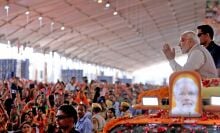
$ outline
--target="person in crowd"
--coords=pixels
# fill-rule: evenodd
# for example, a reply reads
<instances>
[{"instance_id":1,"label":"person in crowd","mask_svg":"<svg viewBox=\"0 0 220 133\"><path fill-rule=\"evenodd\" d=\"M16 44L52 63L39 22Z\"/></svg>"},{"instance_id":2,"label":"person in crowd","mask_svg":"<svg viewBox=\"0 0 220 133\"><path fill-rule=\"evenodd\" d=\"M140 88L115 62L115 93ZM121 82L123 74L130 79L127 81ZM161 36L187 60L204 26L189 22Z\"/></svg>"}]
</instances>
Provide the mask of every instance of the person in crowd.
<instances>
[{"instance_id":1,"label":"person in crowd","mask_svg":"<svg viewBox=\"0 0 220 133\"><path fill-rule=\"evenodd\" d=\"M83 78L82 76L82 81L83 81L82 85L84 92L87 98L88 96L89 98L89 94L91 94L91 91L88 84L88 79L85 75Z\"/></svg>"},{"instance_id":2,"label":"person in crowd","mask_svg":"<svg viewBox=\"0 0 220 133\"><path fill-rule=\"evenodd\" d=\"M89 103L87 98L85 94L84 95L84 90L81 89L78 93L77 91L77 95L75 100L78 104L82 103L86 105L87 106L89 106Z\"/></svg>"},{"instance_id":3,"label":"person in crowd","mask_svg":"<svg viewBox=\"0 0 220 133\"><path fill-rule=\"evenodd\" d=\"M62 105L64 101L64 97L63 94L62 94L58 92L56 92L54 97L55 99L54 98L55 102L55 106L58 107Z\"/></svg>"},{"instance_id":4,"label":"person in crowd","mask_svg":"<svg viewBox=\"0 0 220 133\"><path fill-rule=\"evenodd\" d=\"M94 93L93 101L91 102L95 103L99 102L98 101L99 96L100 98L100 94L101 88L99 87L95 87L95 95Z\"/></svg>"},{"instance_id":5,"label":"person in crowd","mask_svg":"<svg viewBox=\"0 0 220 133\"><path fill-rule=\"evenodd\" d=\"M197 35L192 31L185 31L181 36L179 45L183 54L189 53L188 54L188 56L186 64L184 66L180 66L174 59L175 59L175 49L170 47L169 44L165 44L163 47L163 51L166 57L169 61L170 65L174 71L187 70L192 70L196 71L200 74L202 78L212 78L217 77L217 73L213 58L212 57L208 50L201 46L199 43Z\"/></svg>"},{"instance_id":6,"label":"person in crowd","mask_svg":"<svg viewBox=\"0 0 220 133\"><path fill-rule=\"evenodd\" d=\"M95 90L96 86L97 88L97 82L95 80L91 80L89 85L90 95L88 95L88 98L93 99L94 98Z\"/></svg>"},{"instance_id":7,"label":"person in crowd","mask_svg":"<svg viewBox=\"0 0 220 133\"><path fill-rule=\"evenodd\" d=\"M33 120L33 114L31 110L30 111L24 112L21 116L21 123L27 122L30 123L33 128L32 129L33 132L39 131L39 129L36 125ZM36 127L33 127L34 126Z\"/></svg>"},{"instance_id":8,"label":"person in crowd","mask_svg":"<svg viewBox=\"0 0 220 133\"><path fill-rule=\"evenodd\" d=\"M54 109L55 105L55 99L54 95L50 94L52 95L49 95L47 100L47 104L50 110L53 109Z\"/></svg>"},{"instance_id":9,"label":"person in crowd","mask_svg":"<svg viewBox=\"0 0 220 133\"><path fill-rule=\"evenodd\" d=\"M197 34L200 40L200 44L204 46L210 53L212 56L214 60L215 65L218 71L218 77L220 77L220 46L213 41L214 33L214 32L213 28L209 25L201 25L197 27Z\"/></svg>"},{"instance_id":10,"label":"person in crowd","mask_svg":"<svg viewBox=\"0 0 220 133\"><path fill-rule=\"evenodd\" d=\"M56 124L59 129L58 133L79 133L79 132L75 130L75 123L76 123L78 119L77 116L77 112L72 105L61 105L58 109L58 110L55 117L56 117Z\"/></svg>"},{"instance_id":11,"label":"person in crowd","mask_svg":"<svg viewBox=\"0 0 220 133\"><path fill-rule=\"evenodd\" d=\"M116 119L115 109L113 108L109 108L106 113L106 120L105 118L106 122L107 122L113 119Z\"/></svg>"},{"instance_id":12,"label":"person in crowd","mask_svg":"<svg viewBox=\"0 0 220 133\"><path fill-rule=\"evenodd\" d=\"M34 117L33 122L36 127L39 128L40 133L44 132L47 119L45 114L46 112L45 113L45 108L43 107L38 107L37 110L37 115Z\"/></svg>"},{"instance_id":13,"label":"person in crowd","mask_svg":"<svg viewBox=\"0 0 220 133\"><path fill-rule=\"evenodd\" d=\"M183 115L187 116L191 115L193 116L197 115L198 117L199 113L197 109L196 111L199 102L198 101L199 93L199 89L195 82L190 78L181 78L177 80L175 84L174 82L173 93L173 101L175 102L175 106L173 107L172 107L171 111L172 115Z\"/></svg>"},{"instance_id":14,"label":"person in crowd","mask_svg":"<svg viewBox=\"0 0 220 133\"><path fill-rule=\"evenodd\" d=\"M102 132L103 128L105 124L106 123L104 118L100 115L101 109L102 111L101 105L97 103L93 103L92 106L92 110L93 114L92 118L93 128L93 132L96 133Z\"/></svg>"},{"instance_id":15,"label":"person in crowd","mask_svg":"<svg viewBox=\"0 0 220 133\"><path fill-rule=\"evenodd\" d=\"M87 108L85 104L80 104L77 106L78 120L76 124L76 130L80 132L81 133L92 133L92 130L93 128L91 120L85 115Z\"/></svg>"},{"instance_id":16,"label":"person in crowd","mask_svg":"<svg viewBox=\"0 0 220 133\"><path fill-rule=\"evenodd\" d=\"M54 133L56 128L55 117L55 111L53 110L49 110L47 116L48 117L47 122L47 123L46 127L47 125L46 129L47 133Z\"/></svg>"},{"instance_id":17,"label":"person in crowd","mask_svg":"<svg viewBox=\"0 0 220 133\"><path fill-rule=\"evenodd\" d=\"M26 105L25 98L23 98L24 95L23 94L21 99L20 93L18 93L17 92L16 97L14 100L14 104L18 107L19 111L21 109Z\"/></svg>"},{"instance_id":18,"label":"person in crowd","mask_svg":"<svg viewBox=\"0 0 220 133\"><path fill-rule=\"evenodd\" d=\"M34 131L32 127L30 122L25 121L21 124L20 129L21 132L19 133L35 133L32 131Z\"/></svg>"},{"instance_id":19,"label":"person in crowd","mask_svg":"<svg viewBox=\"0 0 220 133\"><path fill-rule=\"evenodd\" d=\"M2 86L1 88L0 86L0 97L1 95L0 100L4 100L3 101L8 98L12 96L11 95L9 87L7 82L5 81L3 81Z\"/></svg>"},{"instance_id":20,"label":"person in crowd","mask_svg":"<svg viewBox=\"0 0 220 133\"><path fill-rule=\"evenodd\" d=\"M121 102L120 107L121 114L119 115L122 117L132 117L132 114L129 109L130 107L129 103L125 102Z\"/></svg>"},{"instance_id":21,"label":"person in crowd","mask_svg":"<svg viewBox=\"0 0 220 133\"><path fill-rule=\"evenodd\" d=\"M28 102L30 99L29 95L30 91L30 89L25 87L26 88L23 88L22 92L22 96L21 100L25 102Z\"/></svg>"},{"instance_id":22,"label":"person in crowd","mask_svg":"<svg viewBox=\"0 0 220 133\"><path fill-rule=\"evenodd\" d=\"M7 125L9 121L9 117L1 102L0 103L0 132L3 133L7 133Z\"/></svg>"},{"instance_id":23,"label":"person in crowd","mask_svg":"<svg viewBox=\"0 0 220 133\"><path fill-rule=\"evenodd\" d=\"M108 87L108 82L105 80L104 80L100 82L100 88L101 88L100 92L100 96L101 96L105 97L106 93L108 90L107 85Z\"/></svg>"},{"instance_id":24,"label":"person in crowd","mask_svg":"<svg viewBox=\"0 0 220 133\"><path fill-rule=\"evenodd\" d=\"M115 94L111 93L109 95L109 100L111 100L112 104L112 106L115 110L116 117L119 117L120 115L120 111L119 106L120 108L120 104L116 99L116 98Z\"/></svg>"},{"instance_id":25,"label":"person in crowd","mask_svg":"<svg viewBox=\"0 0 220 133\"><path fill-rule=\"evenodd\" d=\"M4 104L4 109L7 111L7 115L10 117L12 106L13 108L13 103L14 103L12 98L8 97L10 98L5 99Z\"/></svg>"},{"instance_id":26,"label":"person in crowd","mask_svg":"<svg viewBox=\"0 0 220 133\"><path fill-rule=\"evenodd\" d=\"M71 78L70 82L66 85L65 90L71 91L75 91L74 92L79 90L79 88L77 86L77 82L76 77L71 77Z\"/></svg>"},{"instance_id":27,"label":"person in crowd","mask_svg":"<svg viewBox=\"0 0 220 133\"><path fill-rule=\"evenodd\" d=\"M108 92L107 90L104 97L106 100L109 99L109 94L110 88L108 88Z\"/></svg>"},{"instance_id":28,"label":"person in crowd","mask_svg":"<svg viewBox=\"0 0 220 133\"><path fill-rule=\"evenodd\" d=\"M19 77L13 77L12 82L10 87L11 89L12 99L14 100L16 97L16 93L20 93L20 96L22 96L22 90L24 85L23 84L20 80Z\"/></svg>"},{"instance_id":29,"label":"person in crowd","mask_svg":"<svg viewBox=\"0 0 220 133\"><path fill-rule=\"evenodd\" d=\"M53 84L53 87L51 89L51 93L54 93L52 94L56 93L55 94L58 93L63 96L63 94L65 91L65 86L62 81L60 81L58 80L54 86Z\"/></svg>"},{"instance_id":30,"label":"person in crowd","mask_svg":"<svg viewBox=\"0 0 220 133\"><path fill-rule=\"evenodd\" d=\"M107 109L106 101L104 96L102 96L98 98L98 102L101 106L102 109L100 113L103 118L107 117L106 116L106 110L107 112L106 107Z\"/></svg>"},{"instance_id":31,"label":"person in crowd","mask_svg":"<svg viewBox=\"0 0 220 133\"><path fill-rule=\"evenodd\" d=\"M22 114L21 117L21 123L25 122L23 121L32 122L32 119L29 113L27 112L26 112Z\"/></svg>"},{"instance_id":32,"label":"person in crowd","mask_svg":"<svg viewBox=\"0 0 220 133\"><path fill-rule=\"evenodd\" d=\"M85 114L85 117L88 117L91 121L92 119L92 110L91 106L86 108L88 109L87 110Z\"/></svg>"},{"instance_id":33,"label":"person in crowd","mask_svg":"<svg viewBox=\"0 0 220 133\"><path fill-rule=\"evenodd\" d=\"M66 91L64 94L64 103L68 104L72 103L73 100L70 94L69 95L69 91Z\"/></svg>"},{"instance_id":34,"label":"person in crowd","mask_svg":"<svg viewBox=\"0 0 220 133\"><path fill-rule=\"evenodd\" d=\"M105 99L106 108L111 108L113 105L112 101L110 100L109 95L113 93L112 90L110 90L106 92Z\"/></svg>"},{"instance_id":35,"label":"person in crowd","mask_svg":"<svg viewBox=\"0 0 220 133\"><path fill-rule=\"evenodd\" d=\"M38 95L35 101L35 105L39 107L44 107L46 103L46 101L44 93L42 93Z\"/></svg>"},{"instance_id":36,"label":"person in crowd","mask_svg":"<svg viewBox=\"0 0 220 133\"><path fill-rule=\"evenodd\" d=\"M35 102L34 101L31 101L27 102L27 103L23 108L22 110L21 108L21 112L23 112L23 113L27 111L28 111L28 112L33 119L34 113L33 114L33 109L35 106ZM35 112L36 112L36 111L35 110Z\"/></svg>"},{"instance_id":37,"label":"person in crowd","mask_svg":"<svg viewBox=\"0 0 220 133\"><path fill-rule=\"evenodd\" d=\"M20 120L20 112L17 106L13 104L12 107L12 109L10 113L10 121L12 125L12 128L14 131L18 129L19 128Z\"/></svg>"}]
</instances>

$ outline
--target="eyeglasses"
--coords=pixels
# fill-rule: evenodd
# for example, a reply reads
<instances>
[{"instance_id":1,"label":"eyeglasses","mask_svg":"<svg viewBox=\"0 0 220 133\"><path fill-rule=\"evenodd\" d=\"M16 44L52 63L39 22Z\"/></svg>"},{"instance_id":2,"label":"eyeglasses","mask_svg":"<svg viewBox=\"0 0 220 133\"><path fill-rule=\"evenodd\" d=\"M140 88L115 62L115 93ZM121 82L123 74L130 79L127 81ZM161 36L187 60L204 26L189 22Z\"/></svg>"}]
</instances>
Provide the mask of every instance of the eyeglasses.
<instances>
[{"instance_id":1,"label":"eyeglasses","mask_svg":"<svg viewBox=\"0 0 220 133\"><path fill-rule=\"evenodd\" d=\"M70 117L68 116L62 115L58 115L54 117L57 119L60 120Z\"/></svg>"},{"instance_id":2,"label":"eyeglasses","mask_svg":"<svg viewBox=\"0 0 220 133\"><path fill-rule=\"evenodd\" d=\"M200 36L207 33L198 33L197 36L200 37L202 37Z\"/></svg>"}]
</instances>

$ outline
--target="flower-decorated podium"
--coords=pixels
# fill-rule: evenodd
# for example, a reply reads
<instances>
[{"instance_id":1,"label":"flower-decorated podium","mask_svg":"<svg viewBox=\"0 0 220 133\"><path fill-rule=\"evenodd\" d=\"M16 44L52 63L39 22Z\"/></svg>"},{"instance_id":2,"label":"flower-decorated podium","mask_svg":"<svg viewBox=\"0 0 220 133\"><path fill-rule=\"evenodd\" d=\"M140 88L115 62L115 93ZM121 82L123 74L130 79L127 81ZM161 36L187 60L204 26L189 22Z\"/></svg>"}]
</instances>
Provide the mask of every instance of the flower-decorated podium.
<instances>
[{"instance_id":1,"label":"flower-decorated podium","mask_svg":"<svg viewBox=\"0 0 220 133\"><path fill-rule=\"evenodd\" d=\"M133 108L143 110L144 113L141 115L129 118L124 117L115 119L108 122L104 128L103 132L106 133L171 133L169 132L178 133L184 132L189 133L210 133L220 133L220 78L206 79L201 79L199 75L195 72L191 71L183 71L174 73L170 77L169 86L165 86L155 89L149 89L143 92L138 96L137 101L138 104L134 105L133 104Z\"/></svg>"}]
</instances>

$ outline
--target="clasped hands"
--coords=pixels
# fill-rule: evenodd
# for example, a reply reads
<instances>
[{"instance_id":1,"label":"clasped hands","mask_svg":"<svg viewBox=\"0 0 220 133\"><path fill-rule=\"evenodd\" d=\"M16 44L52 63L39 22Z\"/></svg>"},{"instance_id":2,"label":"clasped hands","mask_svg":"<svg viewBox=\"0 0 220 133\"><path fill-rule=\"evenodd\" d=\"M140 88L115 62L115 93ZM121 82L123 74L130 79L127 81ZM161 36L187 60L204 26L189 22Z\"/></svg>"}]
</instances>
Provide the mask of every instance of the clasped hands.
<instances>
[{"instance_id":1,"label":"clasped hands","mask_svg":"<svg viewBox=\"0 0 220 133\"><path fill-rule=\"evenodd\" d=\"M168 45L170 44L165 44L164 43L163 48L162 50L168 60L173 60L175 57L175 48L170 49L172 48Z\"/></svg>"}]
</instances>

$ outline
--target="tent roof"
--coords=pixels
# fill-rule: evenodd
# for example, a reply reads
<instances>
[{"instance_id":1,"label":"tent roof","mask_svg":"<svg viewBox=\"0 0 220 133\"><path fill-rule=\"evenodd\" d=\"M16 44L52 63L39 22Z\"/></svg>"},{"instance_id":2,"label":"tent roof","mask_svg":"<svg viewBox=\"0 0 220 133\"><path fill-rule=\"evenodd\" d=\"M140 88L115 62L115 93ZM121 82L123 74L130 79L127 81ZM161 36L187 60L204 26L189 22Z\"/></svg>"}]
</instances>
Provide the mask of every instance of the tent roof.
<instances>
[{"instance_id":1,"label":"tent roof","mask_svg":"<svg viewBox=\"0 0 220 133\"><path fill-rule=\"evenodd\" d=\"M186 30L195 30L197 25L201 23L205 17L205 0L118 0L109 0L111 4L110 8L105 8L105 4L107 0L103 0L103 3L99 4L94 0L12 0L6 1L0 0L0 39L2 43L10 39L11 45L22 45L32 47L37 51L44 52L54 51L59 53L64 56L74 59L78 59L90 63L113 67L128 71L132 71L166 60L161 50L163 44L167 42L176 47L178 43L180 34ZM3 7L8 4L9 5L8 16L7 15L7 10ZM116 9L118 11L118 15L114 16L112 12ZM65 26L65 30L61 30L61 26ZM41 22L39 19L40 15L42 18ZM29 14L24 14L29 10ZM180 55L179 50L176 55ZM54 21L54 25L50 24Z\"/></svg>"}]
</instances>

